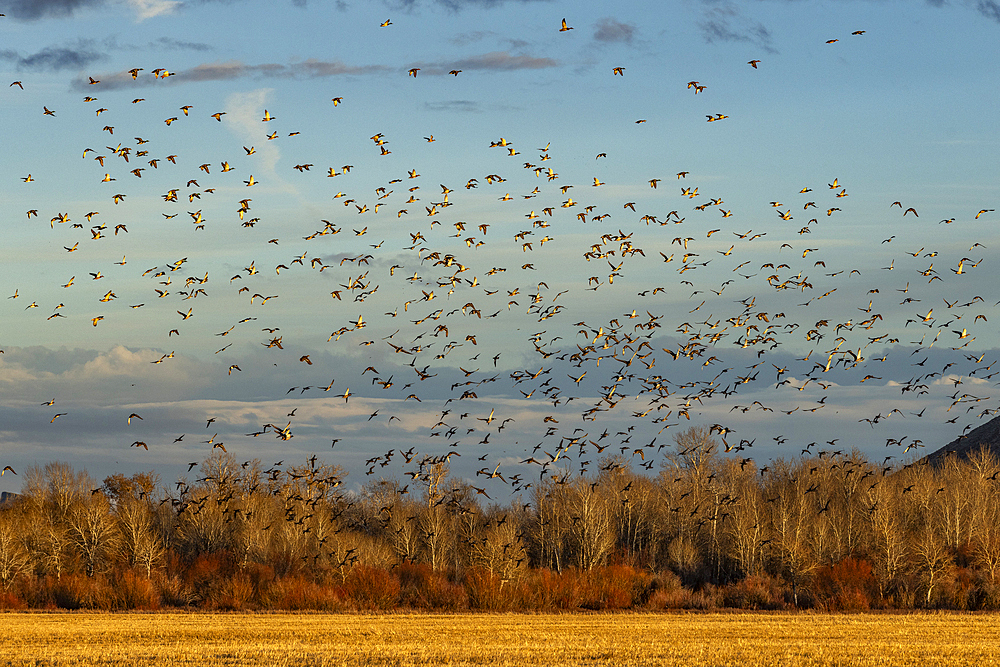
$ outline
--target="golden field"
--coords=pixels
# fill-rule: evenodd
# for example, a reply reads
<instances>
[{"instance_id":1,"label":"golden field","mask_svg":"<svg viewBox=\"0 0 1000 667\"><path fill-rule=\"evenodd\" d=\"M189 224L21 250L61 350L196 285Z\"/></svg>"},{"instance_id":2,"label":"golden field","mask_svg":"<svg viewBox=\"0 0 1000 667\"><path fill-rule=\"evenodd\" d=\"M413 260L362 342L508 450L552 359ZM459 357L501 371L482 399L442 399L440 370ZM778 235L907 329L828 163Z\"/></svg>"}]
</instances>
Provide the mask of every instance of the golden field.
<instances>
[{"instance_id":1,"label":"golden field","mask_svg":"<svg viewBox=\"0 0 1000 667\"><path fill-rule=\"evenodd\" d=\"M995 616L945 613L904 615L748 614L436 615L222 614L192 613L122 614L94 613L12 613L3 615L0 629L3 663L10 665L246 665L487 665L492 667L532 665L921 665L994 665L1000 663Z\"/></svg>"}]
</instances>

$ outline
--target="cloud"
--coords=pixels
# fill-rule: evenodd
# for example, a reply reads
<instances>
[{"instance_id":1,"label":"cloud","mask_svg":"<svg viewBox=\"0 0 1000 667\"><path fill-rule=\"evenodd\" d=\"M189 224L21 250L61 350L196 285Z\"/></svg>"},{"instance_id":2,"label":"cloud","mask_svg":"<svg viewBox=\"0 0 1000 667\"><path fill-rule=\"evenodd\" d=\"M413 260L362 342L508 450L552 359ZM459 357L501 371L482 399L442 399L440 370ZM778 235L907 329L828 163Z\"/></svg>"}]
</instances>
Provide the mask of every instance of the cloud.
<instances>
[{"instance_id":1,"label":"cloud","mask_svg":"<svg viewBox=\"0 0 1000 667\"><path fill-rule=\"evenodd\" d=\"M769 53L777 53L771 45L772 41L770 31L761 23L752 21L744 17L733 3L709 7L706 11L705 19L699 24L706 42L710 43L723 41L752 43Z\"/></svg>"},{"instance_id":2,"label":"cloud","mask_svg":"<svg viewBox=\"0 0 1000 667\"><path fill-rule=\"evenodd\" d=\"M29 21L47 18L61 18L73 16L79 9L104 7L113 4L107 0L15 0L5 6L4 13L9 17ZM158 16L171 14L191 3L180 0L126 0L127 4L136 12L138 22ZM339 11L345 11L348 5L342 0L337 0L336 4ZM305 7L308 0L292 0L292 4L299 7ZM229 0L198 0L201 4L211 1L229 2Z\"/></svg>"},{"instance_id":3,"label":"cloud","mask_svg":"<svg viewBox=\"0 0 1000 667\"><path fill-rule=\"evenodd\" d=\"M181 396L205 386L204 365L192 359L179 356L166 360L161 364L151 366L151 362L163 356L162 351L147 348L132 349L119 345L104 352L85 350L52 350L42 347L8 348L0 360L0 401L23 400L24 387L31 387L32 401L36 397L64 399L71 396L76 403L92 403L96 401L120 402L128 400L134 393L130 386L149 377L152 372L156 374L155 400Z\"/></svg>"},{"instance_id":4,"label":"cloud","mask_svg":"<svg viewBox=\"0 0 1000 667\"><path fill-rule=\"evenodd\" d=\"M259 138L263 113L273 89L263 88L252 91L240 93L233 93L226 98L225 106L227 127L235 132L245 142L251 145L254 140ZM259 157L259 163L264 172L272 178L277 178L275 167L281 156L278 147L271 141L256 147L256 153Z\"/></svg>"},{"instance_id":5,"label":"cloud","mask_svg":"<svg viewBox=\"0 0 1000 667\"><path fill-rule=\"evenodd\" d=\"M499 37L498 33L491 31L473 31L458 34L449 40L450 42L459 46L465 46L471 43L478 42L488 37Z\"/></svg>"},{"instance_id":6,"label":"cloud","mask_svg":"<svg viewBox=\"0 0 1000 667\"><path fill-rule=\"evenodd\" d=\"M557 60L545 57L536 57L525 55L513 55L506 51L494 51L488 53L443 63L413 63L406 68L420 68L420 75L439 75L448 74L451 70L472 71L482 70L501 71L510 71L528 69L540 69L560 66Z\"/></svg>"},{"instance_id":7,"label":"cloud","mask_svg":"<svg viewBox=\"0 0 1000 667\"><path fill-rule=\"evenodd\" d=\"M398 70L382 65L349 65L340 61L326 61L314 59L307 60L287 65L272 63L249 65L237 60L222 62L204 63L190 69L172 73L168 78L160 79L147 75L134 80L128 72L94 75L101 82L99 90L110 90L160 84L175 84L191 82L233 80L243 78L279 78L304 79L351 75L379 74ZM421 68L421 75L442 75L456 68L465 71L485 70L506 71L555 67L560 63L550 58L541 58L524 55L512 55L505 51L496 51L446 63L420 63L409 66ZM86 77L81 76L72 82L73 89L92 91ZM194 44L181 42L184 48L194 48Z\"/></svg>"},{"instance_id":8,"label":"cloud","mask_svg":"<svg viewBox=\"0 0 1000 667\"><path fill-rule=\"evenodd\" d=\"M206 43L182 41L168 37L162 37L150 43L150 47L158 47L170 50L180 50L209 51L214 50L214 47Z\"/></svg>"},{"instance_id":9,"label":"cloud","mask_svg":"<svg viewBox=\"0 0 1000 667\"><path fill-rule=\"evenodd\" d=\"M149 43L147 47L119 43L113 35L98 41L91 39L79 39L75 44L44 47L33 54L23 55L12 49L0 49L0 61L13 62L18 69L40 71L81 70L108 58L107 51L142 50L146 48L157 48L167 50L211 51L214 47L204 43L183 41L168 37L162 37ZM131 76L121 72L119 79L131 81ZM104 88L119 87L112 82ZM89 85L84 77L81 85ZM114 79L116 75L109 75L108 79Z\"/></svg>"},{"instance_id":10,"label":"cloud","mask_svg":"<svg viewBox=\"0 0 1000 667\"><path fill-rule=\"evenodd\" d=\"M450 100L448 101L425 102L425 108L434 111L455 111L471 113L477 113L481 112L481 108L478 102L467 100Z\"/></svg>"},{"instance_id":11,"label":"cloud","mask_svg":"<svg viewBox=\"0 0 1000 667\"><path fill-rule=\"evenodd\" d=\"M443 6L449 10L457 12L467 7L482 8L491 8L500 6L508 2L516 2L524 4L532 2L546 2L550 0L435 0L436 3ZM386 0L388 6L402 10L411 10L420 4L419 0Z\"/></svg>"},{"instance_id":12,"label":"cloud","mask_svg":"<svg viewBox=\"0 0 1000 667\"><path fill-rule=\"evenodd\" d=\"M507 71L525 69L539 69L559 66L558 62L550 58L544 57L540 58L523 55L514 56L505 51L495 51L489 53L460 60L453 64L457 68L475 70L482 69Z\"/></svg>"},{"instance_id":13,"label":"cloud","mask_svg":"<svg viewBox=\"0 0 1000 667\"><path fill-rule=\"evenodd\" d=\"M212 81L233 80L243 78L317 78L343 75L380 73L390 71L391 68L379 65L363 66L351 66L339 61L325 61L309 59L304 61L287 65L272 63L249 65L239 61L231 61L200 64L193 68L173 73L170 77L161 80L145 74L135 81L128 72L95 75L101 81L100 90L111 90L120 88L164 84L170 85L195 81ZM73 88L79 90L89 90L86 77L73 80ZM197 44L180 42L178 48L197 48Z\"/></svg>"},{"instance_id":14,"label":"cloud","mask_svg":"<svg viewBox=\"0 0 1000 667\"><path fill-rule=\"evenodd\" d=\"M24 69L39 71L57 71L67 69L81 69L93 63L106 59L106 55L95 50L89 42L81 40L77 47L46 47L33 54L24 56L13 50L0 50L0 59L15 63L18 70Z\"/></svg>"},{"instance_id":15,"label":"cloud","mask_svg":"<svg viewBox=\"0 0 1000 667\"><path fill-rule=\"evenodd\" d=\"M129 5L136 11L138 21L142 21L156 16L174 13L183 3L178 0L127 0Z\"/></svg>"},{"instance_id":16,"label":"cloud","mask_svg":"<svg viewBox=\"0 0 1000 667\"><path fill-rule=\"evenodd\" d=\"M594 39L598 41L607 42L614 42L631 43L633 39L636 29L634 25L620 22L610 17L607 17L600 20L595 26Z\"/></svg>"},{"instance_id":17,"label":"cloud","mask_svg":"<svg viewBox=\"0 0 1000 667\"><path fill-rule=\"evenodd\" d=\"M72 15L77 9L103 5L105 0L14 0L6 5L4 11L9 17L26 20L35 20L48 17L66 17Z\"/></svg>"},{"instance_id":18,"label":"cloud","mask_svg":"<svg viewBox=\"0 0 1000 667\"><path fill-rule=\"evenodd\" d=\"M507 45L510 49L521 49L530 45L528 41L503 36L493 31L473 31L459 34L449 40L452 43L459 46L465 46L469 44L481 41L487 38L494 38L498 43Z\"/></svg>"},{"instance_id":19,"label":"cloud","mask_svg":"<svg viewBox=\"0 0 1000 667\"><path fill-rule=\"evenodd\" d=\"M999 4L993 0L980 0L975 4L975 9L983 16L1000 24L1000 4Z\"/></svg>"}]
</instances>

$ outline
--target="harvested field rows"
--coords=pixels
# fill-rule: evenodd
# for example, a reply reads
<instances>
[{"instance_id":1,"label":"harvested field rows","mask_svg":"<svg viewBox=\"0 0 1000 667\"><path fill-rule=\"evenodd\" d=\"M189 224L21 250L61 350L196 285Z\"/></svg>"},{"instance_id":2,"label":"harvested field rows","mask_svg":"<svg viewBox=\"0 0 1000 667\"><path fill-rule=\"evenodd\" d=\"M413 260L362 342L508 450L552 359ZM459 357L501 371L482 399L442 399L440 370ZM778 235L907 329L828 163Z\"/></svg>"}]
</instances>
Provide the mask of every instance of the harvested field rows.
<instances>
[{"instance_id":1,"label":"harvested field rows","mask_svg":"<svg viewBox=\"0 0 1000 667\"><path fill-rule=\"evenodd\" d=\"M147 614L33 613L3 615L0 639L7 665L137 665L195 664L207 667L219 665L505 665L862 665L1000 665L995 615L938 614L920 615L723 614L517 615L347 615Z\"/></svg>"}]
</instances>

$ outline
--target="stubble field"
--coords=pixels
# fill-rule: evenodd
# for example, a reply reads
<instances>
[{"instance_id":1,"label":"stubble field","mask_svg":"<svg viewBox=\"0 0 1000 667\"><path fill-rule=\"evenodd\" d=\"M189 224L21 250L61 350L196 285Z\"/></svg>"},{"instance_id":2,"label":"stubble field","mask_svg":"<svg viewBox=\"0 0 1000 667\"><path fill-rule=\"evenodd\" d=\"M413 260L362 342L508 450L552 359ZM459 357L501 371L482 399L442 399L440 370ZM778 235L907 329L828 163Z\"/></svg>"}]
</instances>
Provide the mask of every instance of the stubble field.
<instances>
[{"instance_id":1,"label":"stubble field","mask_svg":"<svg viewBox=\"0 0 1000 667\"><path fill-rule=\"evenodd\" d=\"M159 614L17 613L3 615L0 630L5 665L144 665L195 664L207 667L219 665L509 665L844 665L994 665L1000 663L995 616L959 614L898 615L752 614L486 615L443 615Z\"/></svg>"}]
</instances>

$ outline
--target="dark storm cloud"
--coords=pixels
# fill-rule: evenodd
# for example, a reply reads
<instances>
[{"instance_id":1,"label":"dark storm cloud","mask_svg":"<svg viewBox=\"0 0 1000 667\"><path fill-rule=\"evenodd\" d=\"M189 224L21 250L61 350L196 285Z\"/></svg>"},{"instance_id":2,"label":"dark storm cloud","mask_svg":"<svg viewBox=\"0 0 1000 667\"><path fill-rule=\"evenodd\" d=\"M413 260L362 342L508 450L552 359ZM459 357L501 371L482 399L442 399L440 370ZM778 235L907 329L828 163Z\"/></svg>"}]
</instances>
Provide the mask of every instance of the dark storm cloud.
<instances>
[{"instance_id":1,"label":"dark storm cloud","mask_svg":"<svg viewBox=\"0 0 1000 667\"><path fill-rule=\"evenodd\" d=\"M636 29L634 25L620 22L610 17L607 17L600 20L595 26L594 39L598 41L607 42L613 42L632 43Z\"/></svg>"}]
</instances>

